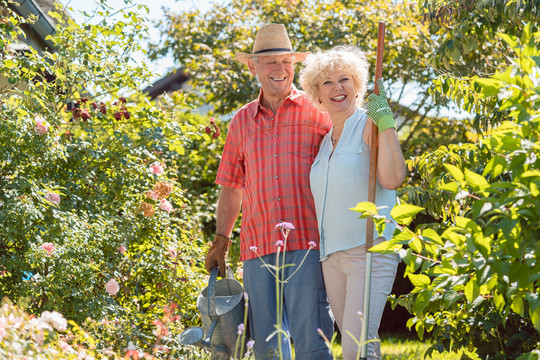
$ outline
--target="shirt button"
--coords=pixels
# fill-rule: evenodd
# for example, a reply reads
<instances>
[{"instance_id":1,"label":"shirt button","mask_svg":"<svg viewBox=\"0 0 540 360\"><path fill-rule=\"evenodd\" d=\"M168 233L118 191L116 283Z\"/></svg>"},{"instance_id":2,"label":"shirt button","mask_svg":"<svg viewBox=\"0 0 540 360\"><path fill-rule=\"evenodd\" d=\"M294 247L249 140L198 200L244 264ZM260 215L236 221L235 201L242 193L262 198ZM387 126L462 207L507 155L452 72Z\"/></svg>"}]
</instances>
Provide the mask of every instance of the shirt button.
<instances>
[{"instance_id":1,"label":"shirt button","mask_svg":"<svg viewBox=\"0 0 540 360\"><path fill-rule=\"evenodd\" d=\"M276 175L275 178L276 179L278 179L280 177Z\"/></svg>"},{"instance_id":2,"label":"shirt button","mask_svg":"<svg viewBox=\"0 0 540 360\"><path fill-rule=\"evenodd\" d=\"M276 134L273 136L277 138L278 136L278 134Z\"/></svg>"},{"instance_id":3,"label":"shirt button","mask_svg":"<svg viewBox=\"0 0 540 360\"><path fill-rule=\"evenodd\" d=\"M278 154L274 154L274 157L277 158L278 156Z\"/></svg>"},{"instance_id":4,"label":"shirt button","mask_svg":"<svg viewBox=\"0 0 540 360\"><path fill-rule=\"evenodd\" d=\"M277 197L276 200L279 201L280 201L280 197Z\"/></svg>"}]
</instances>

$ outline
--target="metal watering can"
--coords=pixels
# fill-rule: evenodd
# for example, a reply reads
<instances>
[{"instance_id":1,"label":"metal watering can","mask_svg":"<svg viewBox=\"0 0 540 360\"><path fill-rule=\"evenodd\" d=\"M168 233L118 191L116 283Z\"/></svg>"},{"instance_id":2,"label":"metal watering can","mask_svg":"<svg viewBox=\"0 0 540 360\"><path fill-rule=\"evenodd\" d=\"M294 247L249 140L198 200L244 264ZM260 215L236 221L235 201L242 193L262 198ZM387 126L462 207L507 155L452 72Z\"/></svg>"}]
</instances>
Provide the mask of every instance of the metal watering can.
<instances>
[{"instance_id":1,"label":"metal watering can","mask_svg":"<svg viewBox=\"0 0 540 360\"><path fill-rule=\"evenodd\" d=\"M230 268L227 269L227 278L216 281L219 273L219 268L214 268L211 273L208 286L199 294L197 302L197 307L201 315L203 327L191 327L183 331L179 336L179 342L183 345L195 345L209 350L215 353L217 359L228 358L233 355L238 335L238 326L243 322L244 316L244 291L242 286L239 282L235 280Z\"/></svg>"}]
</instances>

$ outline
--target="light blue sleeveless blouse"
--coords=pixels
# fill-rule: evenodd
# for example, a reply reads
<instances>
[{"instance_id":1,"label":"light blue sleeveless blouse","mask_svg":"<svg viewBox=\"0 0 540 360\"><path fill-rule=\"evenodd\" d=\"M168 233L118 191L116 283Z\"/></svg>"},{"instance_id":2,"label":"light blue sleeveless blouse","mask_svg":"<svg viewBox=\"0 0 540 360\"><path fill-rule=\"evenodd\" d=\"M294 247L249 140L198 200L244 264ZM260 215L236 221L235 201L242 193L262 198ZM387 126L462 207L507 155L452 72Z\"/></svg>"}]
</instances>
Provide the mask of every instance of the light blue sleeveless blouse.
<instances>
[{"instance_id":1,"label":"light blue sleeveless blouse","mask_svg":"<svg viewBox=\"0 0 540 360\"><path fill-rule=\"evenodd\" d=\"M359 213L349 209L360 203L368 200L368 192L370 151L362 136L365 125L368 118L363 109L359 109L345 122L343 131L335 150L332 155L333 147L331 141L333 127L322 141L319 152L312 165L310 175L310 183L315 205L320 238L320 247L321 261L325 260L330 254L338 251L350 249L365 244L367 219L359 219ZM390 212L396 202L396 195L394 190L389 190L381 187L377 181L375 202L378 207L386 206L378 212L390 219ZM395 228L393 224L387 223L383 235L388 241L391 237ZM379 237L374 228L374 239Z\"/></svg>"}]
</instances>

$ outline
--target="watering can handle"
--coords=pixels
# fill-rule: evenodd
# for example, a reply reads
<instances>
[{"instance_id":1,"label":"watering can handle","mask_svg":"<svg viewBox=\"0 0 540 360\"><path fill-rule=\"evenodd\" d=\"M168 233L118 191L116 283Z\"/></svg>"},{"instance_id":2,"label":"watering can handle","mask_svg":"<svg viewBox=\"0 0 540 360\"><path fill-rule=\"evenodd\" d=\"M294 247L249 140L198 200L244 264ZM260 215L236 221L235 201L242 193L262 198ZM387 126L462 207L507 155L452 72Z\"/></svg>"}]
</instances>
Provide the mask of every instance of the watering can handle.
<instances>
[{"instance_id":1,"label":"watering can handle","mask_svg":"<svg viewBox=\"0 0 540 360\"><path fill-rule=\"evenodd\" d=\"M215 288L216 282L219 272L219 268L217 267L211 270L208 287L208 313L211 320L217 319L217 316L215 304ZM232 269L227 265L227 278L234 279L234 275Z\"/></svg>"}]
</instances>

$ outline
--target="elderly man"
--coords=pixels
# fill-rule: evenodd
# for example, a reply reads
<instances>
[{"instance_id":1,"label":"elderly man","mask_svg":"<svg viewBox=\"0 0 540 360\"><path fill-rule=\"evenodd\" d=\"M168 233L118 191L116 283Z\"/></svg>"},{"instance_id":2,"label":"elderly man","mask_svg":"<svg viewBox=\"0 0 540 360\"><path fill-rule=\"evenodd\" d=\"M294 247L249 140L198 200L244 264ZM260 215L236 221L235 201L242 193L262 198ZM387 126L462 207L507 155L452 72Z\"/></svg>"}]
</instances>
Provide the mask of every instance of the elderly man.
<instances>
[{"instance_id":1,"label":"elderly man","mask_svg":"<svg viewBox=\"0 0 540 360\"><path fill-rule=\"evenodd\" d=\"M222 277L225 273L226 256L231 242L229 237L241 209L242 215L240 241L244 288L249 296L249 327L251 338L255 340L254 351L256 359L278 358L278 334L268 338L277 328L276 300L282 302L281 329L289 334L294 344L296 360L331 359L330 351L317 330L321 329L328 338L332 337L333 324L325 289L319 258L318 244L319 238L314 205L309 186L309 175L312 162L317 154L320 141L331 127L330 119L311 104L306 95L292 84L294 76L294 63L302 61L308 53L294 52L285 27L280 24L268 24L258 30L251 53L237 53L236 59L247 66L260 83L261 89L257 99L242 107L231 120L216 183L222 186L217 208L217 233L206 258L207 271L219 266ZM280 261L285 250L285 266L281 271L288 280L283 287L282 300L277 300L275 277L264 264L275 265L278 248ZM291 359L291 349L288 340L282 337L281 350L284 359ZM282 223L291 228L285 243L283 233L275 226Z\"/></svg>"}]
</instances>

